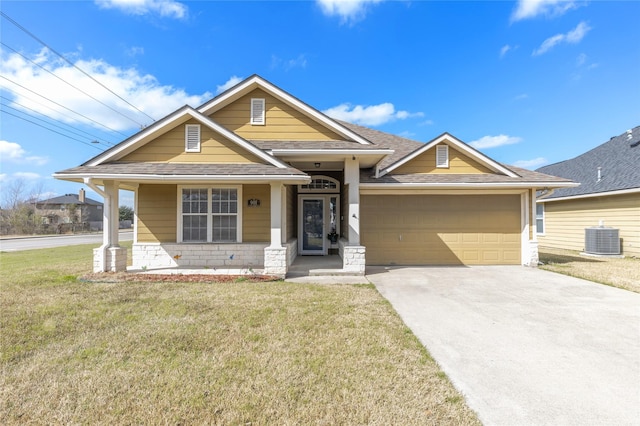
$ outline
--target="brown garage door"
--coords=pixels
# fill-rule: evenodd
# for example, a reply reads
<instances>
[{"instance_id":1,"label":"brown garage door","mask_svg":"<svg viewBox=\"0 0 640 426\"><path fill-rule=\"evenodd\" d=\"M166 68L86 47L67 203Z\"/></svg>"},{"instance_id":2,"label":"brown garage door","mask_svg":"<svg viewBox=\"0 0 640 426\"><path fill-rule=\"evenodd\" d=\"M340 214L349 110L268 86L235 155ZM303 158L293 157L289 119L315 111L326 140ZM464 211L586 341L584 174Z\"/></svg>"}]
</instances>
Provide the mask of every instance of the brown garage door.
<instances>
[{"instance_id":1,"label":"brown garage door","mask_svg":"<svg viewBox=\"0 0 640 426\"><path fill-rule=\"evenodd\" d=\"M367 265L429 265L482 264L521 264L520 205L520 195L362 195L361 200L361 242L366 248Z\"/></svg>"}]
</instances>

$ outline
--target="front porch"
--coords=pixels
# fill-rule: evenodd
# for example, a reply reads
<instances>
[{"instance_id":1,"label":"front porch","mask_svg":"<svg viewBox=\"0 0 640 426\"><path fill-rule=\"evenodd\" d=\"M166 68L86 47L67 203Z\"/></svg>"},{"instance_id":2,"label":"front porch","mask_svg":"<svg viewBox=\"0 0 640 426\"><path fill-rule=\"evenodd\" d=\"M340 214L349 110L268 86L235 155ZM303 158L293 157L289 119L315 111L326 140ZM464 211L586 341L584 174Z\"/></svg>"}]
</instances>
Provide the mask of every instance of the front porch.
<instances>
[{"instance_id":1,"label":"front porch","mask_svg":"<svg viewBox=\"0 0 640 426\"><path fill-rule=\"evenodd\" d=\"M298 240L294 238L289 240L280 247L273 247L265 243L207 244L161 243L134 243L132 247L133 265L127 270L141 272L150 271L172 271L170 273L183 273L187 270L201 270L230 275L244 275L254 273L283 277L307 275L340 275L363 276L365 271L365 248L358 245L350 245L347 240L341 239L338 243L338 255L314 256L303 256L298 253ZM109 265L112 271L124 270L123 265ZM100 250L96 249L94 259L98 258ZM102 266L96 263L98 269ZM121 251L127 249L117 248Z\"/></svg>"}]
</instances>

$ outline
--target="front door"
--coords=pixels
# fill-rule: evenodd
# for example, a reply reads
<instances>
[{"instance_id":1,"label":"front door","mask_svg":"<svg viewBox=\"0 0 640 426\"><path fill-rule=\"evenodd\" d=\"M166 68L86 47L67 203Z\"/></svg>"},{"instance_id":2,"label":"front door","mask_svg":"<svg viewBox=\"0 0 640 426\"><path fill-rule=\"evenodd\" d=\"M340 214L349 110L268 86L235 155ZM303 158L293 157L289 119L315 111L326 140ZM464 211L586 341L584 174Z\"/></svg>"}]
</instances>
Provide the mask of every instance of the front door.
<instances>
[{"instance_id":1,"label":"front door","mask_svg":"<svg viewBox=\"0 0 640 426\"><path fill-rule=\"evenodd\" d=\"M300 212L299 253L305 255L323 255L327 253L325 219L325 197L300 196Z\"/></svg>"}]
</instances>

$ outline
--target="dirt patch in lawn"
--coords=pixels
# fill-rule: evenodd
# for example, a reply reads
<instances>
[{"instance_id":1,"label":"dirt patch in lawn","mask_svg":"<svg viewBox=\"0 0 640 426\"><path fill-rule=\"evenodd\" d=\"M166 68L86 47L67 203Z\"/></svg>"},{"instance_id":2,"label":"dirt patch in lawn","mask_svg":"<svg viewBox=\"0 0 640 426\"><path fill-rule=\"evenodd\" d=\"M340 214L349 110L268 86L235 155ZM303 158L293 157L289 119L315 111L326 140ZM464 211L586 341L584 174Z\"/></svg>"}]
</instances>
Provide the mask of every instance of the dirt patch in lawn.
<instances>
[{"instance_id":1,"label":"dirt patch in lawn","mask_svg":"<svg viewBox=\"0 0 640 426\"><path fill-rule=\"evenodd\" d=\"M583 255L575 251L546 248L540 248L539 253L541 264L539 268L568 275L640 293L640 259L632 258L616 258L594 257Z\"/></svg>"}]
</instances>

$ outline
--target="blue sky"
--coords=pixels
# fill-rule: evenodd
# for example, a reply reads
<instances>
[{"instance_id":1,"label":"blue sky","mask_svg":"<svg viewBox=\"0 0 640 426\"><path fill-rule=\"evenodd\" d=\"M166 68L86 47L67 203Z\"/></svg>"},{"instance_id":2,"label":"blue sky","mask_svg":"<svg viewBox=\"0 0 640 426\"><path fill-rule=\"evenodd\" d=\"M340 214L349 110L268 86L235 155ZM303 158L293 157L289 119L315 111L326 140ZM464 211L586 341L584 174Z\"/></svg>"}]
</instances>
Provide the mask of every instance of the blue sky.
<instances>
[{"instance_id":1,"label":"blue sky","mask_svg":"<svg viewBox=\"0 0 640 426\"><path fill-rule=\"evenodd\" d=\"M447 131L500 162L532 168L572 158L640 124L640 2L545 0L507 1L257 1L221 1L99 0L95 1L1 1L0 89L2 98L0 137L0 185L5 186L20 179L50 196L79 191L80 185L53 180L50 174L80 164L186 103L196 107L243 77L258 74L312 106L335 117L425 142ZM123 194L122 204L132 204L132 194Z\"/></svg>"}]
</instances>

